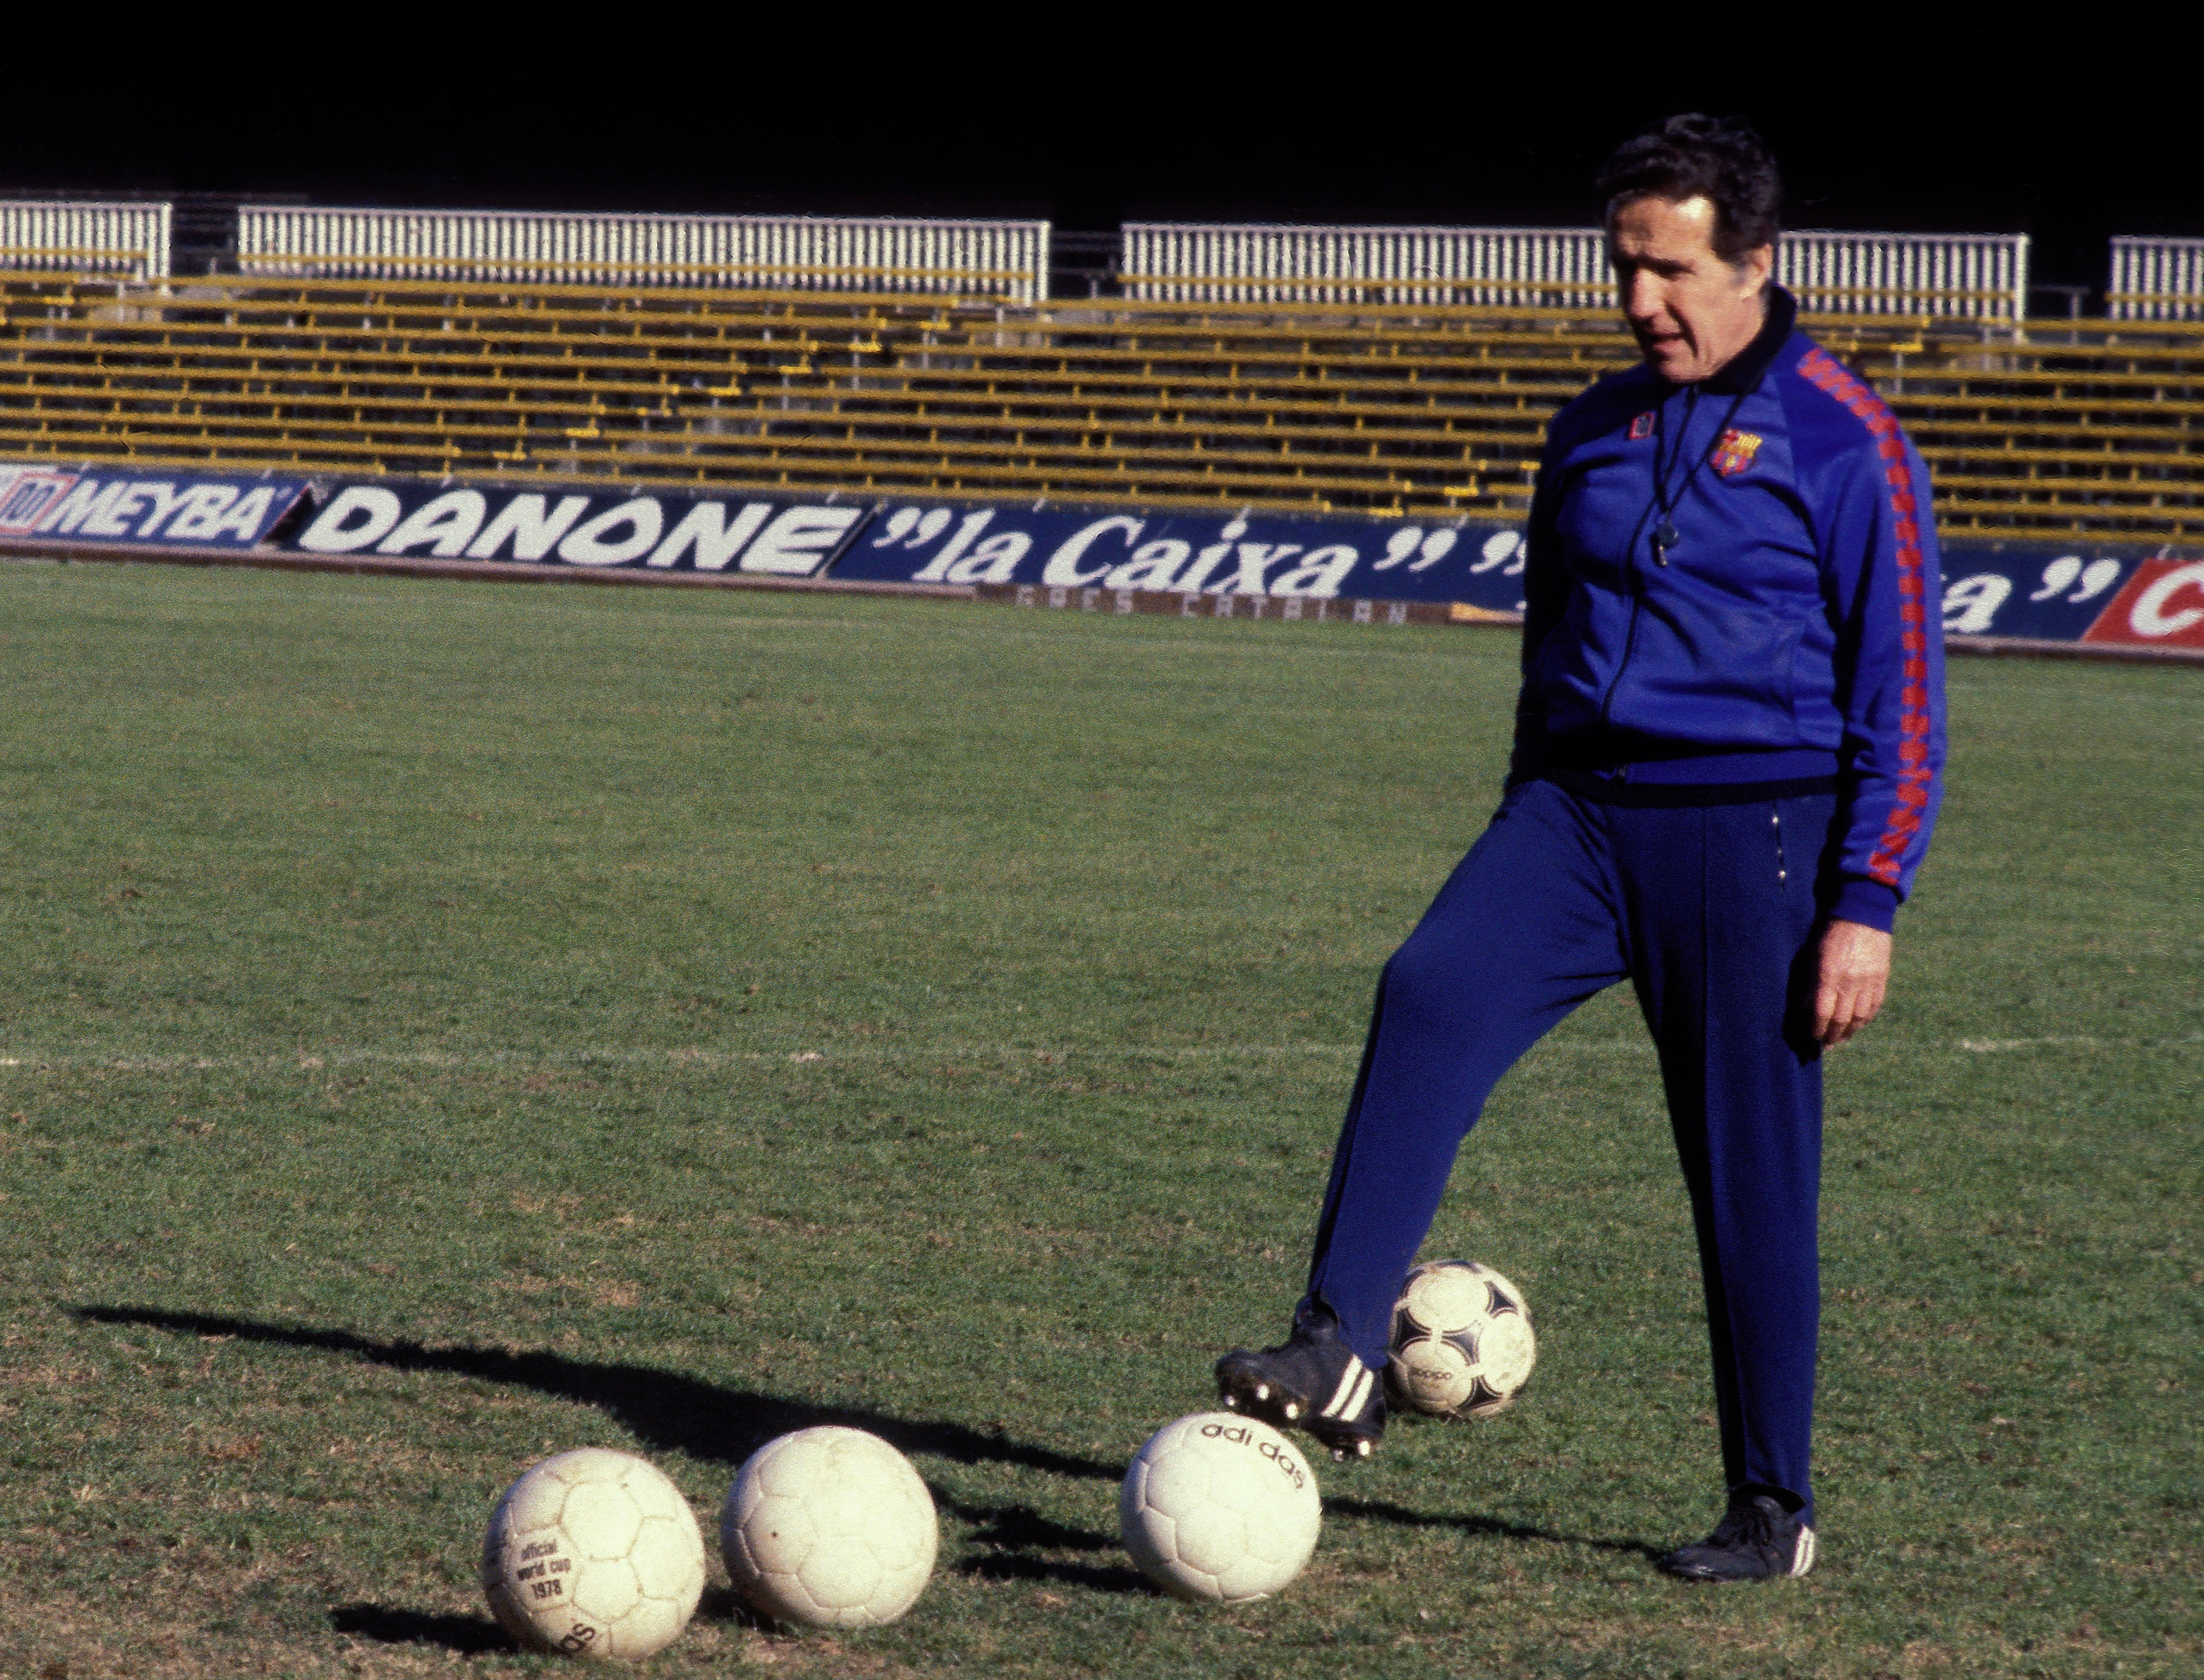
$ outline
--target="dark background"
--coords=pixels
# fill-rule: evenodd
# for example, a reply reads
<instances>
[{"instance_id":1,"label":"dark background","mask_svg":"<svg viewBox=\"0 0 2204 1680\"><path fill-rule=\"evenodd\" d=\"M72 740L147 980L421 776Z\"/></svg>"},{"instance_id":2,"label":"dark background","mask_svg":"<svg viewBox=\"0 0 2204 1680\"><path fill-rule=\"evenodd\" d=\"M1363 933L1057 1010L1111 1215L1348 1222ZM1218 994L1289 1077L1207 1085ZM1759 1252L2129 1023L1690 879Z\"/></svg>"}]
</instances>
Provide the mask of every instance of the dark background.
<instances>
[{"instance_id":1,"label":"dark background","mask_svg":"<svg viewBox=\"0 0 2204 1680\"><path fill-rule=\"evenodd\" d=\"M44 69L19 51L0 144L0 189L284 194L334 204L1046 217L1063 231L1110 230L1124 218L1583 225L1597 219L1588 180L1611 145L1644 122L1680 109L1747 115L1770 140L1787 175L1789 226L2031 234L2035 281L2102 287L2110 234L2204 234L2204 118L2191 77L2148 67L2187 50L2124 32L2119 52L2094 56L2060 39L1998 49L2011 30L1893 12L1854 25L1825 12L1798 49L1759 48L1751 38L1801 27L1764 9L1618 23L1552 9L1548 28L1481 22L1473 11L1437 30L1400 11L1233 13L1240 27L1222 34L1164 14L938 12L917 29L821 8L808 15L684 26L665 15L521 14L495 30L376 13L376 45L317 38L305 15L287 39L237 38L214 12L203 29L131 33Z\"/></svg>"}]
</instances>

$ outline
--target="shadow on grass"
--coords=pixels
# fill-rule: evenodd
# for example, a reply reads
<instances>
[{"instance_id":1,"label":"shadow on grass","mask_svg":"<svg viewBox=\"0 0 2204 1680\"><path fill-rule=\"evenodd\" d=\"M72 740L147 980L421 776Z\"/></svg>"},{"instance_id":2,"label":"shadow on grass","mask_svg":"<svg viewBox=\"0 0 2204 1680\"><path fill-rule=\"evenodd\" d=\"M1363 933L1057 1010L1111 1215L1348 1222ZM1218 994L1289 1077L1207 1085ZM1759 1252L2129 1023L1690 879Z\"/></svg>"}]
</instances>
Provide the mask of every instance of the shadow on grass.
<instances>
[{"instance_id":1,"label":"shadow on grass","mask_svg":"<svg viewBox=\"0 0 2204 1680\"><path fill-rule=\"evenodd\" d=\"M821 1405L761 1392L720 1387L677 1373L636 1365L581 1361L551 1353L371 1339L343 1330L276 1325L222 1316L106 1305L86 1305L71 1310L80 1322L135 1326L332 1353L400 1370L440 1372L515 1386L601 1410L651 1448L736 1465L767 1440L803 1428L832 1423L868 1430L909 1454L933 1454L959 1464L1004 1463L1063 1476L1118 1481L1123 1466L1066 1453L951 1422L902 1419L864 1410ZM1123 1567L1054 1560L1040 1553L1117 1550L1116 1539L1053 1523L1025 1506L962 1505L935 1489L936 1500L975 1524L974 1541L986 1550L956 1565L957 1571L981 1578L1052 1580L1114 1592L1149 1591L1142 1577ZM1657 1559L1666 1551L1642 1541L1589 1538L1477 1515L1423 1512L1388 1502L1327 1498L1327 1512L1343 1517L1550 1544L1574 1545ZM449 1622L494 1630L494 1624L386 1610L376 1613L424 1626ZM364 1615L376 1606L349 1606Z\"/></svg>"},{"instance_id":2,"label":"shadow on grass","mask_svg":"<svg viewBox=\"0 0 2204 1680\"><path fill-rule=\"evenodd\" d=\"M463 1655L516 1650L515 1641L488 1617L430 1613L369 1603L357 1603L334 1607L329 1618L332 1630L385 1643L436 1646Z\"/></svg>"},{"instance_id":3,"label":"shadow on grass","mask_svg":"<svg viewBox=\"0 0 2204 1680\"><path fill-rule=\"evenodd\" d=\"M971 1542L984 1550L954 1565L955 1572L980 1580L1056 1582L1100 1592L1155 1595L1156 1590L1135 1571L1121 1565L1062 1559L1045 1553L1085 1551L1123 1555L1115 1537L1058 1523L1025 1505L985 1506L948 1499L937 1488L933 1490L936 1501L972 1524Z\"/></svg>"},{"instance_id":4,"label":"shadow on grass","mask_svg":"<svg viewBox=\"0 0 2204 1680\"><path fill-rule=\"evenodd\" d=\"M779 1630L779 1625L773 1618L757 1611L732 1586L708 1583L702 1595L696 1614L697 1619L727 1623L743 1628L770 1634Z\"/></svg>"},{"instance_id":5,"label":"shadow on grass","mask_svg":"<svg viewBox=\"0 0 2204 1680\"><path fill-rule=\"evenodd\" d=\"M909 1454L933 1454L960 1464L1002 1463L1066 1476L1117 1481L1123 1467L1062 1452L947 1421L913 1421L857 1409L821 1405L756 1391L719 1387L674 1372L637 1365L580 1361L543 1352L513 1352L466 1345L433 1346L409 1340L381 1341L342 1330L276 1325L222 1316L104 1305L73 1308L73 1316L88 1322L140 1326L192 1335L233 1337L264 1345L334 1353L399 1370L441 1372L518 1387L599 1409L653 1448L735 1465L769 1439L803 1428L831 1423L868 1430Z\"/></svg>"},{"instance_id":6,"label":"shadow on grass","mask_svg":"<svg viewBox=\"0 0 2204 1680\"><path fill-rule=\"evenodd\" d=\"M1450 1529L1460 1533L1531 1542L1583 1547L1597 1550L1636 1555L1655 1562L1672 1549L1635 1539L1603 1539L1561 1532L1485 1516L1417 1511L1389 1502L1326 1497L1324 1503L1325 1515L1387 1523L1406 1527Z\"/></svg>"}]
</instances>

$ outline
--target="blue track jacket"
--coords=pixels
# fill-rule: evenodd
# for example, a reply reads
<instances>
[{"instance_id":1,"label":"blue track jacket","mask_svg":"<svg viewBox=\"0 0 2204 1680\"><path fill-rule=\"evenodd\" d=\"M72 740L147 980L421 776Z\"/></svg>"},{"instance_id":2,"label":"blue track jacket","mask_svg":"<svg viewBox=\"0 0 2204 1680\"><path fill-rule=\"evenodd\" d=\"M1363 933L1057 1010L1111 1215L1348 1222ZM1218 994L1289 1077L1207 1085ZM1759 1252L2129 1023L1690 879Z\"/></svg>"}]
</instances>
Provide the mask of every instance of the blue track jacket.
<instances>
[{"instance_id":1,"label":"blue track jacket","mask_svg":"<svg viewBox=\"0 0 2204 1680\"><path fill-rule=\"evenodd\" d=\"M1832 915L1887 930L1923 856L1940 799L1946 738L1938 559L1926 468L1875 392L1795 328L1795 300L1771 286L1768 324L1747 350L1698 385L1672 385L1644 366L1602 379L1555 416L1543 456L1528 532L1523 673L1510 784L1554 775L1630 802L1685 803L1759 790L1790 792L1834 778L1844 831L1828 887Z\"/></svg>"}]
</instances>

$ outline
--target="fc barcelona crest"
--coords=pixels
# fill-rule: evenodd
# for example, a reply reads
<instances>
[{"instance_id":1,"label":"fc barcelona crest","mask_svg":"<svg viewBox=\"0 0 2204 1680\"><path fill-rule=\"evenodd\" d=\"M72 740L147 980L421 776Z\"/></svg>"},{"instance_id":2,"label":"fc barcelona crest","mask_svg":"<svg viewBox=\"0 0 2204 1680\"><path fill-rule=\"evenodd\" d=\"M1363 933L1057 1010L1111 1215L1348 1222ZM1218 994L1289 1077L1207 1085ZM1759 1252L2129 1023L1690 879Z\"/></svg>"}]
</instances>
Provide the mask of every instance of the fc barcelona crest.
<instances>
[{"instance_id":1,"label":"fc barcelona crest","mask_svg":"<svg viewBox=\"0 0 2204 1680\"><path fill-rule=\"evenodd\" d=\"M1641 441L1654 435L1656 417L1656 411L1647 411L1632 417L1627 429L1627 440L1633 441Z\"/></svg>"},{"instance_id":2,"label":"fc barcelona crest","mask_svg":"<svg viewBox=\"0 0 2204 1680\"><path fill-rule=\"evenodd\" d=\"M1718 441L1711 458L1715 471L1720 476L1727 478L1740 475L1751 467L1763 441L1760 435L1732 429L1725 430Z\"/></svg>"}]
</instances>

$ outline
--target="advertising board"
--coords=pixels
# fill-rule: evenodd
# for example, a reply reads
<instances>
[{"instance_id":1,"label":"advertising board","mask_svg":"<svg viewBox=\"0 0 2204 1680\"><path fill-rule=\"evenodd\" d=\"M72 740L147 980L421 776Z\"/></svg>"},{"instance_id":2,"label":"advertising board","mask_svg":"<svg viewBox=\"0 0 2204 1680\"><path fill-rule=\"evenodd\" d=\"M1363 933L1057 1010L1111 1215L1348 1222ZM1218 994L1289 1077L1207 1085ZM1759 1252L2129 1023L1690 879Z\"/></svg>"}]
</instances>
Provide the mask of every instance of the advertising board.
<instances>
[{"instance_id":1,"label":"advertising board","mask_svg":"<svg viewBox=\"0 0 2204 1680\"><path fill-rule=\"evenodd\" d=\"M1015 603L1218 617L1337 618L1378 623L1508 621L1521 612L1525 548L1520 521L1014 506L595 486L462 484L388 477L318 481L80 464L0 464L0 544L126 550L258 552L292 564L349 557L399 566L430 559L612 572L935 586ZM2164 545L2077 537L2000 541L1954 533L1941 545L1943 626L1947 637L1996 645L2042 643L2204 657L2204 557Z\"/></svg>"},{"instance_id":2,"label":"advertising board","mask_svg":"<svg viewBox=\"0 0 2204 1680\"><path fill-rule=\"evenodd\" d=\"M1520 529L1504 522L1413 521L1244 512L1191 513L883 504L832 570L836 578L988 586L1028 585L1045 588L1307 600L1370 599L1466 603L1501 613L1520 611L1523 557Z\"/></svg>"},{"instance_id":3,"label":"advertising board","mask_svg":"<svg viewBox=\"0 0 2204 1680\"><path fill-rule=\"evenodd\" d=\"M1237 600L1239 616L1265 616L1258 601L1302 603L1313 618L1317 604L1336 600L1453 603L1455 623L1520 612L1525 554L1521 524L1494 520L1419 521L1248 513L1153 513L887 503L880 505L833 567L834 577L1014 589L1002 599L1047 604L1113 599L1125 591ZM1958 538L1941 547L1943 622L1947 636L2126 646L2204 647L2204 562L2185 563L2161 546L2077 539L1994 542Z\"/></svg>"},{"instance_id":4,"label":"advertising board","mask_svg":"<svg viewBox=\"0 0 2204 1680\"><path fill-rule=\"evenodd\" d=\"M0 539L62 540L104 547L149 544L248 550L264 540L296 506L306 488L305 482L81 463L64 468L47 465L0 465Z\"/></svg>"},{"instance_id":5,"label":"advertising board","mask_svg":"<svg viewBox=\"0 0 2204 1680\"><path fill-rule=\"evenodd\" d=\"M809 578L821 572L871 510L863 504L596 488L467 487L387 480L317 486L317 511L284 544L299 554L513 562L596 569L633 568Z\"/></svg>"},{"instance_id":6,"label":"advertising board","mask_svg":"<svg viewBox=\"0 0 2204 1680\"><path fill-rule=\"evenodd\" d=\"M2142 563L2081 638L2084 642L2164 647L2204 653L2204 559L2182 559L2161 554Z\"/></svg>"},{"instance_id":7,"label":"advertising board","mask_svg":"<svg viewBox=\"0 0 2204 1680\"><path fill-rule=\"evenodd\" d=\"M2171 630L2146 611L2139 620L2132 610L2139 589L2167 568L2177 565L2163 547L2095 542L2083 537L2047 543L1946 541L1942 549L1944 627L1946 636L2147 646L2167 645Z\"/></svg>"}]
</instances>

